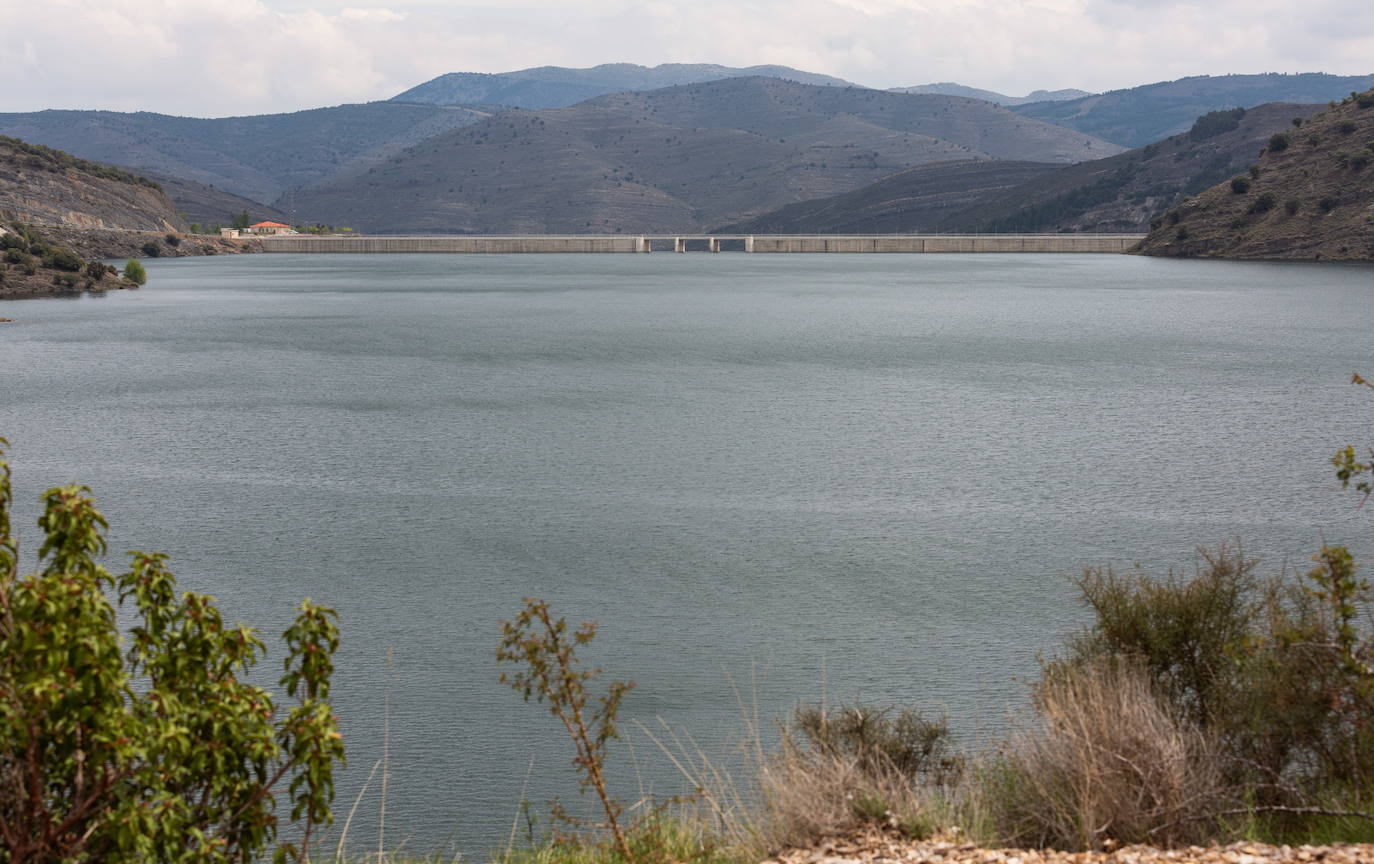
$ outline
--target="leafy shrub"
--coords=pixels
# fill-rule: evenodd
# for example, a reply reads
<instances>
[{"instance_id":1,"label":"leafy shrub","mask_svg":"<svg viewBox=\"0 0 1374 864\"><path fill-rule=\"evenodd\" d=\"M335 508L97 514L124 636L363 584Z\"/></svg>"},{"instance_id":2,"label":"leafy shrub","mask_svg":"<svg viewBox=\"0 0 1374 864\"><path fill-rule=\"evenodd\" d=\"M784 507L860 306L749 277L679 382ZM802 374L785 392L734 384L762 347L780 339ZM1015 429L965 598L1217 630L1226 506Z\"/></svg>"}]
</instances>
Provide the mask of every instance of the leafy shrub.
<instances>
[{"instance_id":1,"label":"leafy shrub","mask_svg":"<svg viewBox=\"0 0 1374 864\"><path fill-rule=\"evenodd\" d=\"M87 263L84 271L89 278L95 281L99 281L110 275L115 275L118 271L113 266L104 264L98 261L91 261Z\"/></svg>"},{"instance_id":2,"label":"leafy shrub","mask_svg":"<svg viewBox=\"0 0 1374 864\"><path fill-rule=\"evenodd\" d=\"M181 242L181 238L175 234L169 233L164 238L166 244L174 248L178 247Z\"/></svg>"},{"instance_id":3,"label":"leafy shrub","mask_svg":"<svg viewBox=\"0 0 1374 864\"><path fill-rule=\"evenodd\" d=\"M1248 173L1252 179L1258 179L1262 173L1262 168L1257 164L1249 166Z\"/></svg>"},{"instance_id":4,"label":"leafy shrub","mask_svg":"<svg viewBox=\"0 0 1374 864\"><path fill-rule=\"evenodd\" d=\"M1233 194L1244 194L1249 191L1251 184L1249 177L1240 176L1233 178L1230 182L1230 187Z\"/></svg>"},{"instance_id":5,"label":"leafy shrub","mask_svg":"<svg viewBox=\"0 0 1374 864\"><path fill-rule=\"evenodd\" d=\"M1186 241L1190 235L1186 225L1180 225L1175 235L1175 239L1179 241Z\"/></svg>"},{"instance_id":6,"label":"leafy shrub","mask_svg":"<svg viewBox=\"0 0 1374 864\"><path fill-rule=\"evenodd\" d=\"M73 275L69 273L54 274L53 281L54 286L64 289L75 289L77 286L77 278Z\"/></svg>"},{"instance_id":7,"label":"leafy shrub","mask_svg":"<svg viewBox=\"0 0 1374 864\"><path fill-rule=\"evenodd\" d=\"M1268 144L1268 149L1272 152L1281 152L1287 149L1290 143L1290 139L1287 133L1275 133L1270 138Z\"/></svg>"},{"instance_id":8,"label":"leafy shrub","mask_svg":"<svg viewBox=\"0 0 1374 864\"><path fill-rule=\"evenodd\" d=\"M1256 197L1247 209L1247 214L1260 214L1268 212L1276 206L1277 202L1277 198L1273 192L1266 192Z\"/></svg>"},{"instance_id":9,"label":"leafy shrub","mask_svg":"<svg viewBox=\"0 0 1374 864\"><path fill-rule=\"evenodd\" d=\"M143 253L144 257L155 258L161 256L161 246L155 241L150 241L142 245L141 250Z\"/></svg>"},{"instance_id":10,"label":"leafy shrub","mask_svg":"<svg viewBox=\"0 0 1374 864\"><path fill-rule=\"evenodd\" d=\"M1370 152L1362 151L1355 154L1350 157L1349 166L1351 170L1359 171L1368 166L1371 160Z\"/></svg>"},{"instance_id":11,"label":"leafy shrub","mask_svg":"<svg viewBox=\"0 0 1374 864\"><path fill-rule=\"evenodd\" d=\"M1374 91L1369 91L1359 94L1355 97L1357 106L1362 109L1366 109L1374 106Z\"/></svg>"},{"instance_id":12,"label":"leafy shrub","mask_svg":"<svg viewBox=\"0 0 1374 864\"><path fill-rule=\"evenodd\" d=\"M278 859L306 860L314 830L330 821L334 766L343 760L343 747L328 700L338 633L332 610L306 603L284 637L288 650L282 686L297 706L280 718L270 693L243 680L265 648L251 628L225 626L211 598L189 592L179 595L164 556L133 553L131 570L116 578L98 562L106 549L106 523L84 486L50 488L39 524L47 535L39 550L40 572L25 576L18 573L18 542L11 536L9 464L0 459L0 778L0 833L8 861L234 862L251 860L277 839L276 796L282 790L291 803L291 821L303 821L303 841L279 847ZM134 619L127 651L110 594L131 605Z\"/></svg>"},{"instance_id":13,"label":"leafy shrub","mask_svg":"<svg viewBox=\"0 0 1374 864\"><path fill-rule=\"evenodd\" d=\"M123 277L137 285L142 285L146 284L147 278L146 270L137 259L128 259L125 264Z\"/></svg>"},{"instance_id":14,"label":"leafy shrub","mask_svg":"<svg viewBox=\"0 0 1374 864\"><path fill-rule=\"evenodd\" d=\"M1299 200L1295 198L1291 198L1286 201L1284 206L1287 214L1291 216L1298 213L1301 205Z\"/></svg>"},{"instance_id":15,"label":"leafy shrub","mask_svg":"<svg viewBox=\"0 0 1374 864\"><path fill-rule=\"evenodd\" d=\"M1334 209L1337 203L1334 198L1328 196L1319 200L1318 205L1321 210L1325 213L1328 213Z\"/></svg>"},{"instance_id":16,"label":"leafy shrub","mask_svg":"<svg viewBox=\"0 0 1374 864\"><path fill-rule=\"evenodd\" d=\"M1299 117L1294 117L1291 122L1294 128L1300 128L1303 124L1305 118Z\"/></svg>"},{"instance_id":17,"label":"leafy shrub","mask_svg":"<svg viewBox=\"0 0 1374 864\"><path fill-rule=\"evenodd\" d=\"M1351 134L1357 130L1357 125L1350 121L1342 121L1337 127L1338 131L1343 135L1347 135Z\"/></svg>"}]
</instances>

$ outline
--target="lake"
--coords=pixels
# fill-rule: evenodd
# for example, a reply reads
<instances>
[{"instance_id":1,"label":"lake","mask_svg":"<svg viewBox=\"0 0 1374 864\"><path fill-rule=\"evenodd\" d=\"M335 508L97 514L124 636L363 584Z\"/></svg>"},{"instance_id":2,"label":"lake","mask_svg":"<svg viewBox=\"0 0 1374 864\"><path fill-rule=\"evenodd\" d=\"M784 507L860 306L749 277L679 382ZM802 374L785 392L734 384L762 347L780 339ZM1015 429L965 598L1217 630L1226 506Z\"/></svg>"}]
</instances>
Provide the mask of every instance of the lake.
<instances>
[{"instance_id":1,"label":"lake","mask_svg":"<svg viewBox=\"0 0 1374 864\"><path fill-rule=\"evenodd\" d=\"M1374 394L1349 385L1352 371L1374 372L1374 269L1356 266L1176 261L1097 255L652 255L560 256L256 256L148 261L149 286L108 296L7 302L0 331L0 433L11 440L26 566L34 562L38 494L52 484L89 483L111 523L111 550L167 551L185 587L217 595L228 618L261 626L270 644L264 680L281 668L277 637L303 596L338 607L344 634L335 696L351 758L336 806L341 821L382 752L384 719L390 717L387 845L425 850L451 844L477 856L505 841L522 798L575 797L568 747L554 718L497 682L498 623L536 595L573 621L597 620L602 633L584 655L612 677L636 680L611 770L624 794L682 791L673 770L633 722L672 724L718 754L745 730L740 708L779 718L801 699L914 705L948 717L967 742L999 731L1022 705L1037 659L1086 620L1069 579L1088 565L1192 568L1196 545L1237 540L1270 571L1305 567L1324 537L1369 555L1370 514L1338 486L1328 459L1339 446L1374 444ZM359 806L351 845L376 847L376 779Z\"/></svg>"}]
</instances>

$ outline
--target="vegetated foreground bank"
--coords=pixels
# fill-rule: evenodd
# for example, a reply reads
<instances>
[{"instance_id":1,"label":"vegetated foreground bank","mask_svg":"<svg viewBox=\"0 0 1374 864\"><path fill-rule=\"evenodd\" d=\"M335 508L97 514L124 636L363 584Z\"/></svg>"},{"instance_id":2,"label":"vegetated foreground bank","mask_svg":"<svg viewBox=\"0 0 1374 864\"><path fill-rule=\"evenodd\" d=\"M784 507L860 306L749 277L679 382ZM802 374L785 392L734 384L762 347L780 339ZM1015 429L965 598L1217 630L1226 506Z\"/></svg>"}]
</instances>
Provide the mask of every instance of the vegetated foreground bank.
<instances>
[{"instance_id":1,"label":"vegetated foreground bank","mask_svg":"<svg viewBox=\"0 0 1374 864\"><path fill-rule=\"evenodd\" d=\"M88 291L99 292L115 289L137 288L142 279L141 268L131 262L123 276L113 267L93 260L89 261L81 254L33 228L19 223L11 223L7 226L0 225L0 298L32 297Z\"/></svg>"},{"instance_id":2,"label":"vegetated foreground bank","mask_svg":"<svg viewBox=\"0 0 1374 864\"><path fill-rule=\"evenodd\" d=\"M1187 200L1153 222L1151 232L1138 249L1142 254L1178 257L1214 257L1239 259L1374 260L1374 90L1355 94L1311 116L1294 118L1290 129L1272 134L1258 160L1245 171Z\"/></svg>"}]
</instances>

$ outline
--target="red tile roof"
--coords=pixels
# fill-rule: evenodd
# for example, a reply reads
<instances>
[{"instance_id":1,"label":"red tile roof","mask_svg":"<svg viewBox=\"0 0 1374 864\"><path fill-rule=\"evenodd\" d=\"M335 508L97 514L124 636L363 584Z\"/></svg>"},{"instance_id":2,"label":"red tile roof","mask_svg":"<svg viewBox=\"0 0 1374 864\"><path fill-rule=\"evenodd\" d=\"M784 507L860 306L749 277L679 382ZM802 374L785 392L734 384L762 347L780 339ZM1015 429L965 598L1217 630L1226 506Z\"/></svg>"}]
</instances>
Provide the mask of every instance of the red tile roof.
<instances>
[{"instance_id":1,"label":"red tile roof","mask_svg":"<svg viewBox=\"0 0 1374 864\"><path fill-rule=\"evenodd\" d=\"M270 227L278 227L289 228L290 226L282 223L271 221L263 221L250 226L251 228Z\"/></svg>"}]
</instances>

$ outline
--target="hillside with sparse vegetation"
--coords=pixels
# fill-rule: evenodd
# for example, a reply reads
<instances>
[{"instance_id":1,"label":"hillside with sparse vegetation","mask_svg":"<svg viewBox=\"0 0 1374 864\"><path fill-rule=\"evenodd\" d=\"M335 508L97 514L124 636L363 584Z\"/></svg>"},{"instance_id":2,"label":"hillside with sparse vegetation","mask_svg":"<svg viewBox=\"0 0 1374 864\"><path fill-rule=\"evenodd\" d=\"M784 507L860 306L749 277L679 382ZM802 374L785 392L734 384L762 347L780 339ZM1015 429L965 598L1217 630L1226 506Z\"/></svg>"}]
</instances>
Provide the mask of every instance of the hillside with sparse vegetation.
<instances>
[{"instance_id":1,"label":"hillside with sparse vegetation","mask_svg":"<svg viewBox=\"0 0 1374 864\"><path fill-rule=\"evenodd\" d=\"M1274 133L1249 168L1187 200L1157 219L1140 249L1143 254L1163 256L1319 260L1374 260L1374 89L1348 97L1307 118L1296 118L1289 129Z\"/></svg>"}]
</instances>

